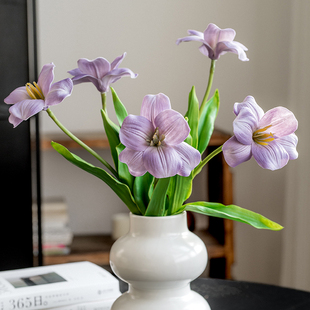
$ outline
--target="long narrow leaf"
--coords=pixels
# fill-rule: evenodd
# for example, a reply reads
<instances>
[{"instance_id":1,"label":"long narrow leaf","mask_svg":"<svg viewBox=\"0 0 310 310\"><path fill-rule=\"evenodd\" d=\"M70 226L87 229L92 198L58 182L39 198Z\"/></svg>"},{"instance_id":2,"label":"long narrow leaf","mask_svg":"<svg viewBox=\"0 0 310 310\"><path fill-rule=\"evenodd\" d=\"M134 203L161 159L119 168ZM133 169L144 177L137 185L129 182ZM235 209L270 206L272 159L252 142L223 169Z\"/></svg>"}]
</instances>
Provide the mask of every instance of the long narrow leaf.
<instances>
[{"instance_id":1,"label":"long narrow leaf","mask_svg":"<svg viewBox=\"0 0 310 310\"><path fill-rule=\"evenodd\" d=\"M183 205L184 201L188 199L191 194L192 188L192 173L191 175L187 177L183 177L178 175L171 177L171 179L167 193L168 199L169 199L168 204L168 208L167 215L172 215L177 213L179 208Z\"/></svg>"},{"instance_id":2,"label":"long narrow leaf","mask_svg":"<svg viewBox=\"0 0 310 310\"><path fill-rule=\"evenodd\" d=\"M122 102L120 100L115 91L112 87L110 87L112 94L113 101L114 105L115 112L120 126L122 126L123 121L128 114L126 109Z\"/></svg>"},{"instance_id":3,"label":"long narrow leaf","mask_svg":"<svg viewBox=\"0 0 310 310\"><path fill-rule=\"evenodd\" d=\"M111 154L114 162L115 168L116 169L118 169L118 153L116 149L116 147L120 144L119 135L119 126L115 125L109 118L106 112L102 109L101 108L101 113L103 121L105 131L109 142Z\"/></svg>"},{"instance_id":4,"label":"long narrow leaf","mask_svg":"<svg viewBox=\"0 0 310 310\"><path fill-rule=\"evenodd\" d=\"M198 128L198 149L201 154L204 152L209 143L212 134L214 129L214 123L218 113L220 101L219 97L219 93L217 89L211 99L210 98L202 111L199 121Z\"/></svg>"},{"instance_id":5,"label":"long narrow leaf","mask_svg":"<svg viewBox=\"0 0 310 310\"><path fill-rule=\"evenodd\" d=\"M193 203L189 203L183 206L183 210L179 210L180 212L184 210L190 211L203 214L210 216L228 219L237 221L251 225L254 227L259 229L280 230L284 227L274 222L259 214L246 209L244 209L235 205L230 205L226 206L222 204L218 203L202 202L195 202Z\"/></svg>"},{"instance_id":6,"label":"long narrow leaf","mask_svg":"<svg viewBox=\"0 0 310 310\"><path fill-rule=\"evenodd\" d=\"M188 104L188 110L186 114L188 118L188 124L190 128L191 129L190 134L192 138L191 142L191 146L192 146L197 149L198 143L198 130L199 110L199 102L196 95L195 91L195 87L193 86L189 95Z\"/></svg>"},{"instance_id":7,"label":"long narrow leaf","mask_svg":"<svg viewBox=\"0 0 310 310\"><path fill-rule=\"evenodd\" d=\"M165 210L166 195L168 187L170 182L170 178L161 178L157 183L152 195L151 199L146 211L145 215L148 216L164 216Z\"/></svg>"},{"instance_id":8,"label":"long narrow leaf","mask_svg":"<svg viewBox=\"0 0 310 310\"><path fill-rule=\"evenodd\" d=\"M133 187L134 178L129 172L127 164L123 163L122 162L118 160L118 168L117 168L119 180L124 183L127 184L130 189L131 191ZM118 157L120 153L123 149L124 151L125 146L120 143L116 148L117 153Z\"/></svg>"},{"instance_id":9,"label":"long narrow leaf","mask_svg":"<svg viewBox=\"0 0 310 310\"><path fill-rule=\"evenodd\" d=\"M53 142L52 141L52 145L55 150L70 162L78 167L91 174L97 177L106 183L119 197L126 205L133 214L141 215L141 213L138 208L131 194L130 190L127 185L117 180L104 170L89 163L85 161L78 156L72 153L67 149L63 146L57 143Z\"/></svg>"},{"instance_id":10,"label":"long narrow leaf","mask_svg":"<svg viewBox=\"0 0 310 310\"><path fill-rule=\"evenodd\" d=\"M149 192L152 190L154 178L152 175L147 172L142 176L137 177L134 179L133 190L133 194L136 202L143 215L144 215L145 212L150 200Z\"/></svg>"}]
</instances>

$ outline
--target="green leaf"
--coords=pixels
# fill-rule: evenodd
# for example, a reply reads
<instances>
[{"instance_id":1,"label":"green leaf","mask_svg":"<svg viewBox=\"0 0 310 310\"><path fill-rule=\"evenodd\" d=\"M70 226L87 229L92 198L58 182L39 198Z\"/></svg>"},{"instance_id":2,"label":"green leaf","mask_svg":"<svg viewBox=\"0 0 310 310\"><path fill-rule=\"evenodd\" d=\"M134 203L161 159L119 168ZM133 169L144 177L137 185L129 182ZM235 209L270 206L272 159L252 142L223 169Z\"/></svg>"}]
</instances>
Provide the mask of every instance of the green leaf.
<instances>
[{"instance_id":1,"label":"green leaf","mask_svg":"<svg viewBox=\"0 0 310 310\"><path fill-rule=\"evenodd\" d=\"M201 113L198 126L198 149L201 154L204 152L209 143L212 134L214 129L214 123L218 113L220 101L219 97L219 93L217 89L214 94L208 101Z\"/></svg>"},{"instance_id":2,"label":"green leaf","mask_svg":"<svg viewBox=\"0 0 310 310\"><path fill-rule=\"evenodd\" d=\"M133 187L134 178L129 172L127 164L123 163L122 162L118 160L118 168L117 168L119 179L122 182L128 185L131 191ZM120 153L120 152L124 150L125 148L125 146L120 143L116 148L117 154L118 157Z\"/></svg>"},{"instance_id":3,"label":"green leaf","mask_svg":"<svg viewBox=\"0 0 310 310\"><path fill-rule=\"evenodd\" d=\"M228 219L237 221L251 225L256 228L260 229L279 230L283 229L282 226L274 222L259 214L246 209L244 209L235 205L230 205L226 206L222 204L218 203L202 202L195 202L193 203L189 203L183 206L183 210L179 210L179 212L184 210L204 214L210 216Z\"/></svg>"},{"instance_id":4,"label":"green leaf","mask_svg":"<svg viewBox=\"0 0 310 310\"><path fill-rule=\"evenodd\" d=\"M164 216L165 210L166 193L170 182L170 178L163 178L159 179L154 190L149 204L146 211L145 215L148 216Z\"/></svg>"},{"instance_id":5,"label":"green leaf","mask_svg":"<svg viewBox=\"0 0 310 310\"><path fill-rule=\"evenodd\" d=\"M149 192L151 191L153 187L154 177L150 174L147 172L142 176L136 177L133 184L133 194L136 202L143 215L144 215L145 212L150 200Z\"/></svg>"},{"instance_id":6,"label":"green leaf","mask_svg":"<svg viewBox=\"0 0 310 310\"><path fill-rule=\"evenodd\" d=\"M175 177L171 177L171 179L167 193L168 199L169 199L168 204L168 208L167 215L171 215L176 214L185 201L190 197L192 190L192 178L193 180L192 173L189 177L185 177L178 175L173 176Z\"/></svg>"},{"instance_id":7,"label":"green leaf","mask_svg":"<svg viewBox=\"0 0 310 310\"><path fill-rule=\"evenodd\" d=\"M131 194L129 187L125 184L117 180L103 169L95 166L85 161L78 156L72 153L67 149L63 146L57 143L53 142L51 144L55 150L73 164L87 172L97 177L106 183L119 197L126 205L133 214L142 215L136 204Z\"/></svg>"},{"instance_id":8,"label":"green leaf","mask_svg":"<svg viewBox=\"0 0 310 310\"><path fill-rule=\"evenodd\" d=\"M122 102L120 100L115 91L112 87L110 87L112 94L113 101L114 105L115 112L120 126L122 126L123 121L128 114L126 109Z\"/></svg>"},{"instance_id":9,"label":"green leaf","mask_svg":"<svg viewBox=\"0 0 310 310\"><path fill-rule=\"evenodd\" d=\"M119 130L120 128L110 120L106 112L102 109L101 108L101 113L103 121L105 131L109 142L111 154L114 162L115 168L116 169L118 169L118 153L116 149L116 147L120 144L119 135Z\"/></svg>"},{"instance_id":10,"label":"green leaf","mask_svg":"<svg viewBox=\"0 0 310 310\"><path fill-rule=\"evenodd\" d=\"M186 117L188 117L188 124L191 130L190 133L192 139L190 145L197 149L198 143L198 130L199 110L199 102L196 95L195 91L195 87L193 86L189 95L188 102L188 110L186 114Z\"/></svg>"}]
</instances>

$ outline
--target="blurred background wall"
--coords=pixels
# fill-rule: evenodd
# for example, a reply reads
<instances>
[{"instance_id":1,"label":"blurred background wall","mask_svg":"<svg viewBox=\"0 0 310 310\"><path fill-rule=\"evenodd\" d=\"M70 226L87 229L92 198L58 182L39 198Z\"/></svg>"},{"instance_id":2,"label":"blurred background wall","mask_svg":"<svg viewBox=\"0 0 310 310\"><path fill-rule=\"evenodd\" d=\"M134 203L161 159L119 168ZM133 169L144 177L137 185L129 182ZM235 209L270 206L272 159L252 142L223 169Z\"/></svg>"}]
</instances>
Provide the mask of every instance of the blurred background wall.
<instances>
[{"instance_id":1,"label":"blurred background wall","mask_svg":"<svg viewBox=\"0 0 310 310\"><path fill-rule=\"evenodd\" d=\"M202 99L208 76L210 60L198 51L199 43L183 43L177 46L175 40L186 35L188 29L203 31L210 22L215 23L221 28L234 28L237 33L235 40L244 44L249 50L247 54L250 62L242 62L233 54L226 54L217 61L213 89L220 88L221 107L215 127L232 133L233 103L242 101L248 95L252 95L265 111L280 105L288 107L304 120L309 111L309 105L305 108L306 103L294 100L301 94L297 89L301 77L298 70L307 70L303 63L297 67L296 61L309 47L309 31L301 25L309 12L308 1L270 0L168 0L120 0L116 1L100 0L38 0L38 45L39 69L44 63L55 62L55 81L68 77L67 71L77 67L76 61L80 58L92 59L101 56L111 61L123 53L128 52L121 66L129 68L139 75L137 79L123 78L113 86L130 114L139 114L142 100L145 95L162 92L170 97L173 108L182 113L186 111L188 93L195 84L198 98ZM290 257L291 247L296 240L292 233L298 224L292 217L294 205L291 201L300 188L291 184L306 157L301 152L298 164L292 162L284 169L273 172L261 169L253 159L233 169L236 204L260 213L273 220L286 226L284 232L260 231L241 223L235 223L235 260L233 275L235 279L299 287L310 290L310 283L299 284L290 277L282 275L297 264L296 258ZM70 224L75 234L95 233L109 233L111 229L111 216L115 213L128 211L123 204L105 184L68 163L54 151L46 151L42 153L43 175L43 198L64 197L69 207ZM83 84L75 87L71 97L52 109L61 121L74 133L99 132L103 128L100 113L100 95L92 84ZM43 134L59 133L58 129L44 112L41 116ZM205 199L204 179L202 175L194 198ZM84 151L75 152L86 160L92 160ZM111 93L108 97L108 109L112 111ZM305 51L292 45L303 42ZM109 159L109 152L100 150L103 156ZM306 201L302 201L299 209L303 211ZM299 236L306 234L304 230Z\"/></svg>"}]
</instances>

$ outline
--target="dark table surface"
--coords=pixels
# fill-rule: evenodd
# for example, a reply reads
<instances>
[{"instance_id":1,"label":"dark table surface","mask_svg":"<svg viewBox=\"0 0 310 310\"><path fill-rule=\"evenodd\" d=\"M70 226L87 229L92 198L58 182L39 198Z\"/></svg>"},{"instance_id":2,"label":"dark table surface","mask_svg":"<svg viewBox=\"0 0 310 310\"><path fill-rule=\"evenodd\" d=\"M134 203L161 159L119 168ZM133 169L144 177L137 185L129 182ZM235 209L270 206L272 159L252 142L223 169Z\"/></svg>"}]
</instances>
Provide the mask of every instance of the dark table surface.
<instances>
[{"instance_id":1,"label":"dark table surface","mask_svg":"<svg viewBox=\"0 0 310 310\"><path fill-rule=\"evenodd\" d=\"M199 278L192 282L191 287L192 289L202 295L208 302L212 310L310 310L310 292L291 289L277 286L254 283L238 281L224 280L204 278ZM127 290L127 284L121 282L121 291L123 292Z\"/></svg>"}]
</instances>

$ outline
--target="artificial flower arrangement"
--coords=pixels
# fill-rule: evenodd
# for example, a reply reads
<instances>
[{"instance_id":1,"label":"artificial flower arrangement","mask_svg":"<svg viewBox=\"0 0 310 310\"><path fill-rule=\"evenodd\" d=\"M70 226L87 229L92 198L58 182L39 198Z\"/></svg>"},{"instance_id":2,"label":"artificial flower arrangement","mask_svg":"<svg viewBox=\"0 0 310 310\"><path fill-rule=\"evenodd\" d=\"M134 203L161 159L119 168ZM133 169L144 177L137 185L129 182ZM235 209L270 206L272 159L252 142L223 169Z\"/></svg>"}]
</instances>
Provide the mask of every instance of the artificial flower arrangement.
<instances>
[{"instance_id":1,"label":"artificial flower arrangement","mask_svg":"<svg viewBox=\"0 0 310 310\"><path fill-rule=\"evenodd\" d=\"M118 68L126 54L119 56L110 64L104 57L93 60L83 59L78 60L78 68L68 71L73 77L62 80L53 84L54 74L54 63L44 65L36 83L27 84L14 90L4 101L11 105L9 121L16 127L23 121L42 111L46 111L51 118L61 130L96 158L103 167L95 166L87 162L56 142L51 142L54 149L70 162L105 182L119 197L133 214L144 216L169 216L188 211L239 221L261 229L281 230L282 226L255 212L233 205L226 206L217 202L208 202L202 201L186 203L191 194L193 179L213 157L223 151L224 158L232 168L253 157L262 168L273 170L279 169L287 164L290 159L296 159L298 155L296 148L298 139L295 133L298 123L293 113L284 107L276 107L265 113L252 96L247 96L242 103L235 103L234 110L236 117L233 123L234 135L220 147L202 159L202 155L207 147L214 128L214 124L219 108L219 94L218 90L209 98L216 62L220 56L228 52L237 54L240 60L247 61L246 47L234 39L236 34L233 29L221 29L210 23L204 32L189 30L189 36L178 39L176 43L197 41L202 44L199 48L200 52L211 59L210 73L205 95L200 104L196 96L194 86L190 91L188 101L188 110L184 116L172 109L169 98L165 94L147 95L143 99L140 116L128 115L126 108L110 85L124 76L137 77L129 68ZM80 140L61 124L49 107L61 102L72 93L73 85L91 81L101 94L102 107L101 112L105 132L108 139L113 160L114 167ZM119 124L112 122L107 113L106 93L111 90L114 108Z\"/></svg>"}]
</instances>

